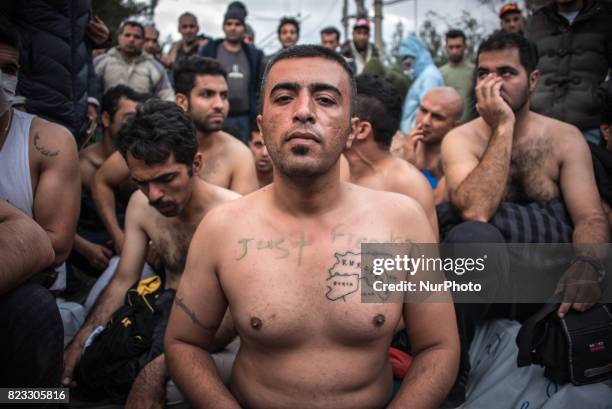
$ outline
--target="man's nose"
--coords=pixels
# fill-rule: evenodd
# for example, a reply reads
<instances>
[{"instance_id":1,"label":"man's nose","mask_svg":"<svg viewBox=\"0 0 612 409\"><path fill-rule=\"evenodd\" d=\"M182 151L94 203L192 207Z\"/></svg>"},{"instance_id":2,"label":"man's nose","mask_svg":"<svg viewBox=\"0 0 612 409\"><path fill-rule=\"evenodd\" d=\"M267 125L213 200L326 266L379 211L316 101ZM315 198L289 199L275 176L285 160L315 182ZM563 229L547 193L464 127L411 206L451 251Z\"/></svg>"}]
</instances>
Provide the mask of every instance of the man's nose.
<instances>
[{"instance_id":1,"label":"man's nose","mask_svg":"<svg viewBox=\"0 0 612 409\"><path fill-rule=\"evenodd\" d=\"M147 195L150 202L155 202L163 198L164 194L162 189L161 189L154 183L150 183L148 187L148 190Z\"/></svg>"},{"instance_id":2,"label":"man's nose","mask_svg":"<svg viewBox=\"0 0 612 409\"><path fill-rule=\"evenodd\" d=\"M295 105L294 120L305 123L305 122L309 122L314 123L313 101L310 95L307 91L302 91L296 98Z\"/></svg>"}]
</instances>

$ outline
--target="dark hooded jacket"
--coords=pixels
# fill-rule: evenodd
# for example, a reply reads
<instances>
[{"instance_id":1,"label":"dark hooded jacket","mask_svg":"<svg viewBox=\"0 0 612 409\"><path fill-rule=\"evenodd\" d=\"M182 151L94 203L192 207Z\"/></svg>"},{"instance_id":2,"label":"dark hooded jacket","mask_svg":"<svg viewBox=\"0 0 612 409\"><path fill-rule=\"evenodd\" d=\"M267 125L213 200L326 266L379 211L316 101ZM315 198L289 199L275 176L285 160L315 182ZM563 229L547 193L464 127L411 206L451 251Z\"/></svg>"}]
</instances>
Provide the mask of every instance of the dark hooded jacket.
<instances>
[{"instance_id":1,"label":"dark hooded jacket","mask_svg":"<svg viewBox=\"0 0 612 409\"><path fill-rule=\"evenodd\" d=\"M96 97L95 78L91 58L91 49L86 38L86 29L90 16L90 0L20 0L2 2L0 10L17 28L21 40L20 55L20 67L17 90L17 94L26 97L26 111L67 127L76 136L81 136L87 130L88 124L87 109L88 97Z\"/></svg>"},{"instance_id":2,"label":"dark hooded jacket","mask_svg":"<svg viewBox=\"0 0 612 409\"><path fill-rule=\"evenodd\" d=\"M604 80L612 64L612 0L585 0L583 8L571 24L562 16L558 14L555 2L539 9L533 16L526 30L526 37L537 46L539 56L538 69L540 73L540 79L536 89L531 98L531 108L538 113L570 123L582 130L590 130L599 126L599 111L601 102L598 96L597 89Z\"/></svg>"}]
</instances>

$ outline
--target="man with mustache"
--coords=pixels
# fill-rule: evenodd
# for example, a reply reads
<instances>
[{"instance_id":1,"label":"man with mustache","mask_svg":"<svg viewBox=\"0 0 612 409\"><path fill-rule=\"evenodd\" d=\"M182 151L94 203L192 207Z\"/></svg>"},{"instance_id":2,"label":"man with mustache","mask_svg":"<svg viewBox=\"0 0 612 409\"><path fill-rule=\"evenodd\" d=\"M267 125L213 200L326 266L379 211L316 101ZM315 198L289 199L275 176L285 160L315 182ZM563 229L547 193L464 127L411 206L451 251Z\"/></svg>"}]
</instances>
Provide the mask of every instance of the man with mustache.
<instances>
[{"instance_id":1,"label":"man with mustache","mask_svg":"<svg viewBox=\"0 0 612 409\"><path fill-rule=\"evenodd\" d=\"M256 190L258 186L253 159L249 149L234 138L220 130L228 114L229 109L227 75L222 66L215 60L198 56L192 56L179 62L174 72L174 79L176 91L176 103L190 115L195 125L199 152L202 156L202 165L196 173L206 181L242 194L246 194ZM115 244L116 251L120 254L123 241L123 234L116 219L114 190L129 177L129 171L122 157L117 153L108 159L97 173L95 178L93 192L97 210Z\"/></svg>"},{"instance_id":2,"label":"man with mustache","mask_svg":"<svg viewBox=\"0 0 612 409\"><path fill-rule=\"evenodd\" d=\"M190 118L175 103L150 100L138 108L136 114L130 117L120 131L119 149L126 161L133 181L140 189L131 196L126 213L126 238L119 265L113 278L91 311L85 323L65 351L64 362L63 385L71 385L74 368L79 361L86 341L96 327L105 325L116 310L123 305L125 295L130 286L140 278L150 241L156 243L165 272L165 288L177 288L183 270L189 244L196 228L205 214L217 205L238 198L238 194L206 182L197 176L202 163L202 155L197 150L194 126ZM128 406L143 401L164 404L166 376L164 356L160 355L143 368L134 383L128 397Z\"/></svg>"},{"instance_id":3,"label":"man with mustache","mask_svg":"<svg viewBox=\"0 0 612 409\"><path fill-rule=\"evenodd\" d=\"M351 143L358 118L354 116L353 103L356 93L353 73L346 60L334 51L313 45L299 45L277 53L267 66L262 85L262 112L257 121L274 165L274 183L252 194L214 210L202 222L194 236L166 333L166 357L172 378L194 407L223 408L404 408L437 408L455 377L459 348L452 303L362 303L359 289L361 241L389 241L390 234L403 242L432 243L436 240L423 209L411 198L400 194L376 191L340 181L340 155ZM228 389L220 381L210 358L211 343L228 305L241 342ZM393 399L392 376L387 350L401 317L408 329L414 359L399 391ZM350 276L356 279L350 283L344 279Z\"/></svg>"}]
</instances>

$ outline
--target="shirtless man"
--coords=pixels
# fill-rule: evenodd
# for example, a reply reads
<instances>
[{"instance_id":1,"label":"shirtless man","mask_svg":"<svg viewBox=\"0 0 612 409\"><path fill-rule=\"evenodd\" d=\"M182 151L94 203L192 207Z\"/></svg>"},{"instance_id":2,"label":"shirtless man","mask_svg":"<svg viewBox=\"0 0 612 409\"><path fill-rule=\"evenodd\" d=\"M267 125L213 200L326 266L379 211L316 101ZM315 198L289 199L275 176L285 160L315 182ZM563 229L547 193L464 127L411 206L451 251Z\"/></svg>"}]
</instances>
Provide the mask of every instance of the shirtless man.
<instances>
[{"instance_id":1,"label":"shirtless man","mask_svg":"<svg viewBox=\"0 0 612 409\"><path fill-rule=\"evenodd\" d=\"M348 181L372 189L399 193L412 197L423 207L430 221L433 230L437 237L438 227L433 194L424 176L412 165L403 160L392 155L389 150L392 138L398 129L401 116L402 105L400 97L392 83L382 77L362 74L356 78L357 94L354 113L359 120L351 147L345 150L344 155L348 162L350 174Z\"/></svg>"},{"instance_id":2,"label":"shirtless man","mask_svg":"<svg viewBox=\"0 0 612 409\"><path fill-rule=\"evenodd\" d=\"M274 165L274 183L248 196L214 210L197 228L166 332L167 363L172 377L194 407L225 408L285 408L290 407L335 408L409 407L435 408L453 383L458 360L458 342L452 304L361 304L359 291L337 298L331 295L330 270L351 253L360 254L359 243L368 240L389 241L389 236L419 242L435 242L434 234L421 206L409 197L393 193L375 191L340 181L338 158L352 141L351 130L359 121L351 115L355 92L353 74L345 60L333 51L309 44L280 51L268 64L263 84L263 112L257 119ZM235 362L229 390L219 381L207 350L228 304L242 345ZM402 316L408 329L415 358L399 392L391 403L392 377L387 351L395 328ZM344 234L338 234L338 226L344 226Z\"/></svg>"},{"instance_id":3,"label":"shirtless man","mask_svg":"<svg viewBox=\"0 0 612 409\"><path fill-rule=\"evenodd\" d=\"M93 242L79 234L75 235L74 250L85 258L92 267L100 271L106 268L113 252L105 244L109 237L104 234L97 234L99 229L104 230L92 205L91 190L96 172L107 158L117 150L116 144L117 136L123 122L125 115L135 112L137 104L143 102L148 98L145 94L138 93L125 85L118 85L108 90L102 98L101 119L103 134L102 140L91 145L84 149L80 153L79 165L83 192L80 219L85 223L79 223L79 230L85 229L86 232L98 238Z\"/></svg>"},{"instance_id":4,"label":"shirtless man","mask_svg":"<svg viewBox=\"0 0 612 409\"><path fill-rule=\"evenodd\" d=\"M268 153L262 134L256 124L254 124L250 132L249 147L252 153L255 164L257 177L260 188L272 183L273 179L273 175L272 162Z\"/></svg>"},{"instance_id":5,"label":"shirtless man","mask_svg":"<svg viewBox=\"0 0 612 409\"><path fill-rule=\"evenodd\" d=\"M229 110L226 75L222 66L214 60L194 55L179 62L174 72L174 79L177 104L186 111L190 113L196 128L199 152L202 156L202 166L198 172L199 176L211 183L234 191L241 194L246 194L258 189L258 185L253 158L247 147L228 134L220 130ZM123 234L116 219L113 190L130 176L125 162L118 153L109 158L96 175L93 192L96 207L110 234L119 253L123 242Z\"/></svg>"},{"instance_id":6,"label":"shirtless man","mask_svg":"<svg viewBox=\"0 0 612 409\"><path fill-rule=\"evenodd\" d=\"M202 156L197 150L194 127L190 118L174 103L150 100L138 108L137 113L128 119L120 132L119 149L126 159L133 180L140 190L133 194L128 205L126 217L126 241L118 268L110 283L94 307L85 323L65 351L63 385L70 385L74 368L78 362L86 340L95 328L106 323L114 312L123 304L126 291L139 277L144 265L149 241L159 243L158 247L165 271L165 288L176 288L184 266L191 237L203 216L211 209L219 204L237 198L238 194L208 183L196 175L202 164ZM164 403L166 372L162 354L141 370L131 390L128 400L128 406L142 400Z\"/></svg>"},{"instance_id":7,"label":"shirtless man","mask_svg":"<svg viewBox=\"0 0 612 409\"><path fill-rule=\"evenodd\" d=\"M434 191L435 204L449 201L441 159L441 147L443 139L448 132L460 124L461 117L463 110L463 100L457 91L450 87L438 87L429 91L422 100L416 115L416 126L404 137L399 145L401 156L419 169L426 177Z\"/></svg>"},{"instance_id":8,"label":"shirtless man","mask_svg":"<svg viewBox=\"0 0 612 409\"><path fill-rule=\"evenodd\" d=\"M573 126L532 112L529 108L529 98L537 83L536 57L531 44L519 34L498 32L491 36L480 45L477 62L477 107L481 117L451 131L444 140L442 146L442 159L452 203L464 221L488 222L502 201L517 203L546 202L563 198L574 226L572 242L577 244L606 243L609 239L606 220L601 207L595 182L589 149L580 132ZM570 304L563 304L560 311L566 313ZM584 309L584 305L573 305L578 309Z\"/></svg>"}]
</instances>

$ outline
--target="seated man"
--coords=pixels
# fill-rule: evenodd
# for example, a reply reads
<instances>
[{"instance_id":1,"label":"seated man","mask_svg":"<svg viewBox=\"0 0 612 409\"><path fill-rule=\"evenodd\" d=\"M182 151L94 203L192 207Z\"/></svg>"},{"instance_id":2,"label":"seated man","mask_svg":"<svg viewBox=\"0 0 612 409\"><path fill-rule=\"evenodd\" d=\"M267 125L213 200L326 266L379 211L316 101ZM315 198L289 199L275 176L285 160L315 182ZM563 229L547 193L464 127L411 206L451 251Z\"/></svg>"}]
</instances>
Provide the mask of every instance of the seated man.
<instances>
[{"instance_id":1,"label":"seated man","mask_svg":"<svg viewBox=\"0 0 612 409\"><path fill-rule=\"evenodd\" d=\"M367 188L404 194L416 200L424 209L432 226L432 230L437 234L438 229L437 220L432 192L424 176L411 164L392 155L389 150L392 138L398 129L400 120L402 107L401 98L391 83L382 77L372 75L362 74L356 78L357 90L354 115L360 119L354 132L354 139L350 147L343 153L349 164L350 176L348 181Z\"/></svg>"},{"instance_id":2,"label":"seated man","mask_svg":"<svg viewBox=\"0 0 612 409\"><path fill-rule=\"evenodd\" d=\"M260 188L272 183L273 179L273 175L272 162L269 156L262 134L256 124L253 124L250 135L249 147L252 153L255 164L258 181Z\"/></svg>"},{"instance_id":3,"label":"seated man","mask_svg":"<svg viewBox=\"0 0 612 409\"><path fill-rule=\"evenodd\" d=\"M222 66L216 61L209 58L194 56L180 61L174 71L174 79L176 91L176 103L192 116L196 131L199 152L202 156L202 166L198 172L199 176L211 183L234 191L241 194L246 194L256 190L258 186L253 158L247 147L228 134L220 130L229 111L227 75ZM104 165L97 173L93 191L97 209L111 236L119 253L123 237L114 210L114 189L129 177L127 167L119 154L108 158L108 166Z\"/></svg>"},{"instance_id":4,"label":"seated man","mask_svg":"<svg viewBox=\"0 0 612 409\"><path fill-rule=\"evenodd\" d=\"M59 387L62 361L63 337L62 321L54 299L50 292L38 284L25 282L32 276L50 266L54 260L54 252L49 236L33 219L0 198L0 313L2 317L0 321L0 359L3 366L0 372L0 383L3 387L40 388Z\"/></svg>"},{"instance_id":5,"label":"seated man","mask_svg":"<svg viewBox=\"0 0 612 409\"><path fill-rule=\"evenodd\" d=\"M358 119L351 116L355 89L353 73L343 57L321 46L299 45L276 54L267 67L263 83L263 111L257 120L274 164L274 184L214 210L201 223L194 237L166 332L167 363L172 378L194 407L311 408L437 407L449 389L456 373L459 346L452 303L374 304L362 303L359 292L346 293L339 298L331 296L330 270L349 252L360 253L360 240L334 236L334 225L350 226L350 237L383 242L391 235L413 242L435 242L435 237L425 213L415 200L400 194L376 191L339 181L339 156L352 143L351 128L357 126ZM210 360L211 343L228 305L241 342L228 390L221 382ZM386 353L399 319L404 319L415 356L398 394L392 400L392 370ZM359 274L359 266L346 269Z\"/></svg>"},{"instance_id":6,"label":"seated man","mask_svg":"<svg viewBox=\"0 0 612 409\"><path fill-rule=\"evenodd\" d=\"M31 217L47 232L53 247L55 257L51 267L56 268L59 274L52 269L47 270L48 285L53 289L64 290L66 282L64 262L71 250L79 212L80 194L80 183L77 147L73 136L63 127L24 112L9 107L8 100L14 96L18 71L19 52L17 38L8 24L0 24L0 65L2 76L0 94L0 200L5 200Z\"/></svg>"},{"instance_id":7,"label":"seated man","mask_svg":"<svg viewBox=\"0 0 612 409\"><path fill-rule=\"evenodd\" d=\"M441 150L442 140L449 131L459 125L463 109L463 102L458 92L451 87L439 87L429 91L422 100L416 114L416 126L410 130L407 136L401 135L396 136L391 149L418 168L425 176L434 192L435 205L449 200L441 159Z\"/></svg>"},{"instance_id":8,"label":"seated man","mask_svg":"<svg viewBox=\"0 0 612 409\"><path fill-rule=\"evenodd\" d=\"M71 257L71 262L82 268L92 268L99 272L106 268L113 253L106 245L110 238L107 234L95 210L91 196L91 190L96 172L110 155L116 151L117 137L126 114L135 112L137 104L146 101L147 95L138 93L125 85L118 85L108 90L102 98L101 114L102 132L102 140L87 147L80 152L80 170L82 186L82 197L81 210L77 229L79 233L75 236L74 249L80 256ZM120 208L125 209L127 202Z\"/></svg>"},{"instance_id":9,"label":"seated man","mask_svg":"<svg viewBox=\"0 0 612 409\"><path fill-rule=\"evenodd\" d=\"M490 36L480 45L477 56L477 107L480 117L449 132L442 144L442 160L452 205L463 222L449 232L446 240L454 242L523 242L570 241L576 244L606 243L609 239L608 228L599 200L588 147L579 131L575 127L530 111L530 96L538 83L537 54L531 44L519 34L498 32ZM475 308L471 305L459 304L457 308L462 339L462 372L469 371L465 354L473 336L474 326L486 316L487 308L485 304L478 304L483 308ZM509 204L525 206L525 212L539 218L552 217L552 221L522 223L506 232L494 227L497 210ZM571 308L582 312L593 305L582 298L575 303L567 291L558 312L561 317ZM592 278L597 276L594 266L582 259L578 259L567 272L586 270ZM552 224L570 230L569 238L561 235L550 241ZM544 216L527 207L531 204L549 206ZM538 309L536 304L536 310L523 312L526 318ZM540 225L545 232L537 233ZM569 214L569 221L565 215L565 207ZM562 199L564 206L556 206Z\"/></svg>"},{"instance_id":10,"label":"seated man","mask_svg":"<svg viewBox=\"0 0 612 409\"><path fill-rule=\"evenodd\" d=\"M188 247L192 236L202 217L215 206L240 196L235 193L208 183L196 176L202 164L202 156L198 151L192 120L175 103L150 100L139 107L135 115L130 117L122 127L119 137L119 148L127 163L132 179L140 189L133 194L128 205L126 216L126 239L120 262L113 278L89 315L85 323L65 351L63 381L66 386L71 384L74 369L80 358L86 341L95 328L106 323L114 312L123 305L126 292L139 278L144 265L149 242L159 243L158 250L164 266L166 288L176 289L183 270ZM164 358L161 354L145 366L140 372L130 392L128 404L140 401L164 404L166 374Z\"/></svg>"}]
</instances>

